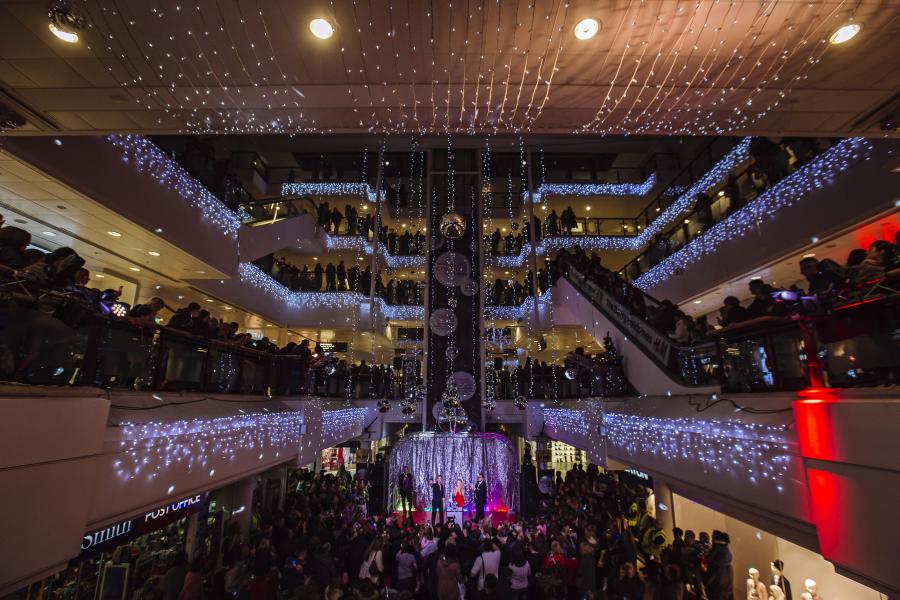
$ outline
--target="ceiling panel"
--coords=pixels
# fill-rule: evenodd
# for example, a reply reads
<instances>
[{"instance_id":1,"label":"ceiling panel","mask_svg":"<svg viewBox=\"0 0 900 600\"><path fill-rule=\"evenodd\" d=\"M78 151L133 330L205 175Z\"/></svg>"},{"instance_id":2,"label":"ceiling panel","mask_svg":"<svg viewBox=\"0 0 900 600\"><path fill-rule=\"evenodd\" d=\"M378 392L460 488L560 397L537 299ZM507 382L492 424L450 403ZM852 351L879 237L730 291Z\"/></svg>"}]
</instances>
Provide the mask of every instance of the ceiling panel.
<instances>
[{"instance_id":1,"label":"ceiling panel","mask_svg":"<svg viewBox=\"0 0 900 600\"><path fill-rule=\"evenodd\" d=\"M408 133L479 132L534 132L616 134L788 133L810 125L801 112L841 113L840 118L821 121L827 135L854 133L848 125L883 102L886 115L900 81L900 2L883 0L803 2L689 2L669 0L598 4L589 0L469 2L466 11L446 4L404 0L332 3L325 9L316 3L281 0L224 3L198 0L189 7L173 1L122 0L114 5L87 2L81 7L90 24L80 44L66 45L48 33L44 2L25 0L0 6L7 25L0 46L0 78L36 112L57 115L60 126L71 131L215 132L286 133L325 131ZM838 47L826 43L831 31L852 20L863 25L860 36ZM572 27L585 16L600 21L600 33L588 41L575 40ZM330 40L316 40L308 30L309 19L325 15L336 27Z\"/></svg>"}]
</instances>

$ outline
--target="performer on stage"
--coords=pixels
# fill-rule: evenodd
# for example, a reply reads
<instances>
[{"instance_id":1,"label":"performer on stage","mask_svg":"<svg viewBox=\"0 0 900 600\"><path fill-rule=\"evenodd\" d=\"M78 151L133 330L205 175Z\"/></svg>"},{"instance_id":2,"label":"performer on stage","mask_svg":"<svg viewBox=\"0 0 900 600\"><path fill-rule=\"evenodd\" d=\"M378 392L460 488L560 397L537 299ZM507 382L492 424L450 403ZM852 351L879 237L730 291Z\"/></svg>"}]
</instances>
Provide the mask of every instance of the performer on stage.
<instances>
[{"instance_id":1,"label":"performer on stage","mask_svg":"<svg viewBox=\"0 0 900 600\"><path fill-rule=\"evenodd\" d=\"M409 466L404 466L401 473L398 478L398 486L401 502L401 508L404 514L408 516L412 502L413 488L414 488L412 475L409 472Z\"/></svg>"},{"instance_id":2,"label":"performer on stage","mask_svg":"<svg viewBox=\"0 0 900 600\"><path fill-rule=\"evenodd\" d=\"M461 510L463 509L465 503L464 492L464 486L462 480L458 479L456 483L453 496L453 500L457 507Z\"/></svg>"},{"instance_id":3,"label":"performer on stage","mask_svg":"<svg viewBox=\"0 0 900 600\"><path fill-rule=\"evenodd\" d=\"M475 512L475 521L480 522L484 517L484 513L487 497L487 488L483 472L478 472L477 481L472 487L474 492Z\"/></svg>"},{"instance_id":4,"label":"performer on stage","mask_svg":"<svg viewBox=\"0 0 900 600\"><path fill-rule=\"evenodd\" d=\"M431 482L432 494L432 506L431 523L434 527L436 518L436 513L440 511L440 522L442 526L444 522L444 487L441 475L437 475L436 481L432 480Z\"/></svg>"}]
</instances>

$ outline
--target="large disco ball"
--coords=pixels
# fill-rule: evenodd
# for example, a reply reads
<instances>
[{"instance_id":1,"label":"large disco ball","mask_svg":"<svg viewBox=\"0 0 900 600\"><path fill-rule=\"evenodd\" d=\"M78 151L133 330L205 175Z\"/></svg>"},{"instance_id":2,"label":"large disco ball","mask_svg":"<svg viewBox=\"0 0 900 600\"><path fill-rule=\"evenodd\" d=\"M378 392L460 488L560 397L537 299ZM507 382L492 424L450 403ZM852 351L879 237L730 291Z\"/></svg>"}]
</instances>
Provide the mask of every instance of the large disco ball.
<instances>
[{"instance_id":1,"label":"large disco ball","mask_svg":"<svg viewBox=\"0 0 900 600\"><path fill-rule=\"evenodd\" d=\"M465 218L461 215L454 212L445 214L441 218L439 228L442 235L448 239L457 239L461 237L465 231L466 223Z\"/></svg>"}]
</instances>

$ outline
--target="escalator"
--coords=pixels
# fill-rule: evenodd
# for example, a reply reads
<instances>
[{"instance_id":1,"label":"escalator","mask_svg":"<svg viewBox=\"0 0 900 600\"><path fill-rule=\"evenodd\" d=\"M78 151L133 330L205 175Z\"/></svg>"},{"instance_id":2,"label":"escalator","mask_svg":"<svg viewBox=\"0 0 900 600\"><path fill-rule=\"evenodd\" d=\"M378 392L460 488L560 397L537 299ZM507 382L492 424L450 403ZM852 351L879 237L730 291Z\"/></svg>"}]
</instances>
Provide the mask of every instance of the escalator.
<instances>
[{"instance_id":1,"label":"escalator","mask_svg":"<svg viewBox=\"0 0 900 600\"><path fill-rule=\"evenodd\" d=\"M317 228L317 220L315 214L315 204L307 198L258 201L241 204L239 211L242 223L239 233L240 253L241 262L250 262L277 251L289 247L313 254L326 251L326 235Z\"/></svg>"},{"instance_id":2,"label":"escalator","mask_svg":"<svg viewBox=\"0 0 900 600\"><path fill-rule=\"evenodd\" d=\"M600 344L608 332L622 357L627 380L643 395L710 394L720 392L720 386L714 374L717 360L717 350L713 342L691 346L680 346L645 320L634 315L612 295L587 279L575 269L570 267L568 275L559 279L553 292L553 324L581 326ZM659 305L654 299L645 295L646 306Z\"/></svg>"}]
</instances>

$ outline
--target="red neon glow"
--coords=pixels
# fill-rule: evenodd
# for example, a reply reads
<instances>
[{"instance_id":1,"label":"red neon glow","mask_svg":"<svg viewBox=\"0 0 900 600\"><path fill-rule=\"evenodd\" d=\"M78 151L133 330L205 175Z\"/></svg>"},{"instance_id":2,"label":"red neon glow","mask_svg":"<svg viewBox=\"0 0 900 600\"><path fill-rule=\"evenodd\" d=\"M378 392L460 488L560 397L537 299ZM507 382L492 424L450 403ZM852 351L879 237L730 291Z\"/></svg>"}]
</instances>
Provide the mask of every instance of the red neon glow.
<instances>
[{"instance_id":1,"label":"red neon glow","mask_svg":"<svg viewBox=\"0 0 900 600\"><path fill-rule=\"evenodd\" d=\"M826 557L833 557L837 551L842 548L842 541L846 544L841 528L841 482L836 474L821 470L807 468L807 476L812 509L817 528L817 533L821 554Z\"/></svg>"},{"instance_id":2,"label":"red neon glow","mask_svg":"<svg viewBox=\"0 0 900 600\"><path fill-rule=\"evenodd\" d=\"M831 461L836 460L836 443L832 421L832 406L835 402L835 395L833 390L818 388L809 388L797 394L804 399L794 402L794 412L798 438L802 454L806 458L812 458Z\"/></svg>"}]
</instances>

